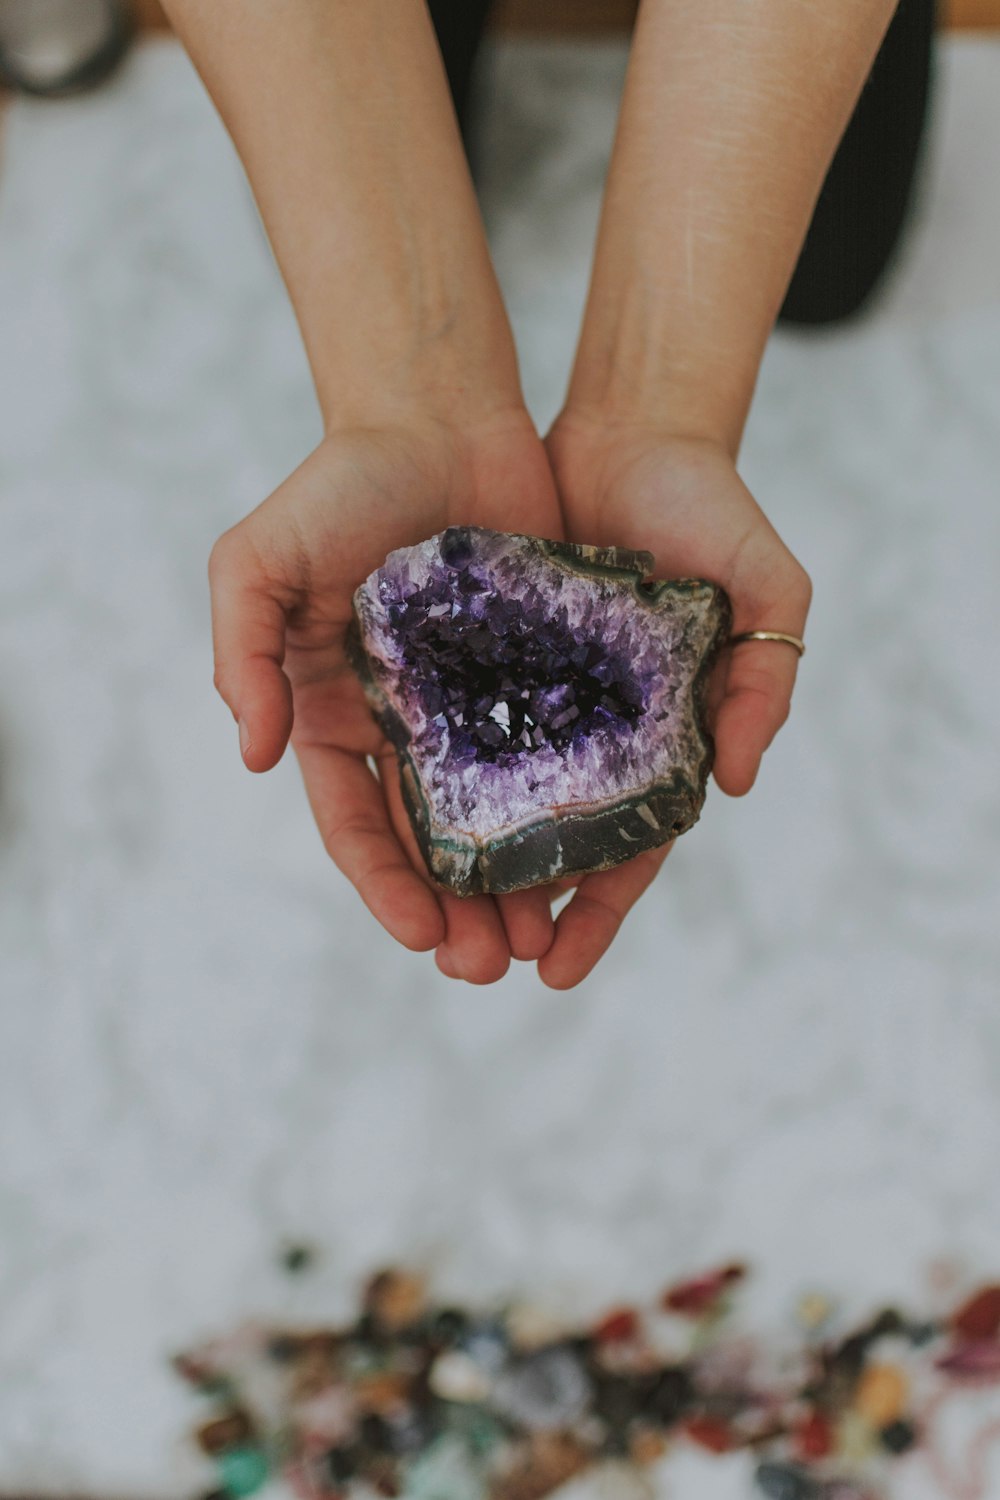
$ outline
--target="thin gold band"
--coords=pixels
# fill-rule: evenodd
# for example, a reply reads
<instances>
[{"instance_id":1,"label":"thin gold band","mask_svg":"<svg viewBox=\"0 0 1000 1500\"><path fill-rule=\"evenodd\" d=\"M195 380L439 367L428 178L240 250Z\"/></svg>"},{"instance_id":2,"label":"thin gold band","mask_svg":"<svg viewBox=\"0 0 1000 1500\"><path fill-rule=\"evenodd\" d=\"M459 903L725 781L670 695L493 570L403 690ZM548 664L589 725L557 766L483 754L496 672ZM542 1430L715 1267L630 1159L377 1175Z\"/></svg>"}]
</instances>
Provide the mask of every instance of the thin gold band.
<instances>
[{"instance_id":1,"label":"thin gold band","mask_svg":"<svg viewBox=\"0 0 1000 1500\"><path fill-rule=\"evenodd\" d=\"M801 639L793 635L777 631L757 630L742 633L731 638L731 644L754 640L783 642L793 647L797 652L800 658L805 654L805 644Z\"/></svg>"}]
</instances>

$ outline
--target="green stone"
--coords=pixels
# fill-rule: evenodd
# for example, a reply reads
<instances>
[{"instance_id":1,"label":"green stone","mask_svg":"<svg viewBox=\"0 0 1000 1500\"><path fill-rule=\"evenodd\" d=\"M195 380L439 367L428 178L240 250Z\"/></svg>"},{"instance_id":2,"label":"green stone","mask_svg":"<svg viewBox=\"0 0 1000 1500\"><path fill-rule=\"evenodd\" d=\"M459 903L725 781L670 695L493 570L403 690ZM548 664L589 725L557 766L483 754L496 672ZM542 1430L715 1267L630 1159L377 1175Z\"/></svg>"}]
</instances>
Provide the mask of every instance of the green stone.
<instances>
[{"instance_id":1,"label":"green stone","mask_svg":"<svg viewBox=\"0 0 1000 1500\"><path fill-rule=\"evenodd\" d=\"M233 1497L249 1496L263 1487L269 1476L268 1465L263 1453L257 1448L246 1447L229 1449L220 1455L218 1459L222 1486Z\"/></svg>"},{"instance_id":2,"label":"green stone","mask_svg":"<svg viewBox=\"0 0 1000 1500\"><path fill-rule=\"evenodd\" d=\"M446 1435L437 1440L416 1460L408 1467L403 1492L407 1500L484 1500L486 1489L483 1473L474 1460L467 1444L454 1436Z\"/></svg>"},{"instance_id":3,"label":"green stone","mask_svg":"<svg viewBox=\"0 0 1000 1500\"><path fill-rule=\"evenodd\" d=\"M505 1437L505 1430L498 1421L480 1407L471 1406L453 1406L448 1415L447 1424L449 1432L460 1440L477 1457L488 1455Z\"/></svg>"}]
</instances>

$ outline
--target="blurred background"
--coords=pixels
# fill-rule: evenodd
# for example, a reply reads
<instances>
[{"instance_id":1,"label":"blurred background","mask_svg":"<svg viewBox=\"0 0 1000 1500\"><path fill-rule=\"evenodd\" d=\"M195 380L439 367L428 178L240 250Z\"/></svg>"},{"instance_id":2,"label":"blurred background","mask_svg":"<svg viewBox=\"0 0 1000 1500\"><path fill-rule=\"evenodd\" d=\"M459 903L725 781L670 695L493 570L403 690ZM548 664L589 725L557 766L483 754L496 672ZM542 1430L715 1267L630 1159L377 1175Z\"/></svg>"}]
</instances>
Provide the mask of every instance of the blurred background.
<instances>
[{"instance_id":1,"label":"blurred background","mask_svg":"<svg viewBox=\"0 0 1000 1500\"><path fill-rule=\"evenodd\" d=\"M386 1259L420 1264L451 1298L517 1290L574 1315L655 1292L669 1277L740 1256L752 1266L748 1308L761 1327L783 1327L800 1292L817 1284L859 1315L886 1298L921 1307L936 1262L964 1285L1000 1271L1000 715L996 643L1000 635L1000 29L997 0L957 0L941 25L928 141L907 239L889 278L863 319L829 330L778 331L767 355L742 457L744 476L815 582L815 600L793 714L744 802L711 791L703 814L592 979L568 995L545 991L528 965L485 992L453 985L384 936L321 850L291 756L265 779L241 771L231 718L213 693L205 561L212 542L298 464L320 431L298 335L237 160L190 66L149 3L131 16L136 32L51 43L39 67L52 88L82 67L59 102L10 90L0 110L0 1488L174 1494L193 1481L176 1447L189 1407L165 1361L171 1351L242 1316L287 1316L291 1294L280 1254L289 1241L315 1246L316 1267L294 1292L296 1315L342 1315L361 1277ZM482 67L480 197L540 425L556 413L573 348L626 54L630 3L508 0ZM741 1462L708 1460L684 1496L745 1495ZM900 1496L938 1494L908 1470Z\"/></svg>"}]
</instances>

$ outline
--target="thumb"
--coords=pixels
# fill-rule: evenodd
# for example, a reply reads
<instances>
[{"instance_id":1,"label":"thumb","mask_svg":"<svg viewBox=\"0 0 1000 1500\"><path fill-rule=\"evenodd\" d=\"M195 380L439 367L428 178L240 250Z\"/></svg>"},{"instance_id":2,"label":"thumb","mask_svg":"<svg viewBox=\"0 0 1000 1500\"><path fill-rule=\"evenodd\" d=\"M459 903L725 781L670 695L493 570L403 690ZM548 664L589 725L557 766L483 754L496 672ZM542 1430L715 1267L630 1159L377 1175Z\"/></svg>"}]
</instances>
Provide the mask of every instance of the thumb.
<instances>
[{"instance_id":1,"label":"thumb","mask_svg":"<svg viewBox=\"0 0 1000 1500\"><path fill-rule=\"evenodd\" d=\"M241 755L249 770L260 772L269 770L280 760L291 733L293 713L291 685L283 670L286 623L283 607L273 592L256 550L241 538L238 527L222 536L214 546L209 563L216 688L239 723Z\"/></svg>"}]
</instances>

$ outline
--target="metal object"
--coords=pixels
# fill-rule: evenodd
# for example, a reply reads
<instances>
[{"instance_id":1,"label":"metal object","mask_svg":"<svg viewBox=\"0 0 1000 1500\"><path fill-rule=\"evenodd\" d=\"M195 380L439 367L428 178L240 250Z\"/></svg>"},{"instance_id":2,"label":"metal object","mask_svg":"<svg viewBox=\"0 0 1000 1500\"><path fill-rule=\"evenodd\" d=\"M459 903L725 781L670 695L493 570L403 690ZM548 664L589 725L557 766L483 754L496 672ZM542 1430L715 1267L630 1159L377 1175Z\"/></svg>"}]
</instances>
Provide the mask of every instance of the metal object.
<instances>
[{"instance_id":1,"label":"metal object","mask_svg":"<svg viewBox=\"0 0 1000 1500\"><path fill-rule=\"evenodd\" d=\"M731 637L731 644L736 644L747 641L776 641L790 645L796 650L800 658L805 654L805 644L800 638L791 634L782 632L761 630L740 633Z\"/></svg>"},{"instance_id":2,"label":"metal object","mask_svg":"<svg viewBox=\"0 0 1000 1500\"><path fill-rule=\"evenodd\" d=\"M132 34L131 15L121 0L0 0L0 82L10 88L40 97L61 97L97 86L112 72L126 51Z\"/></svg>"}]
</instances>

